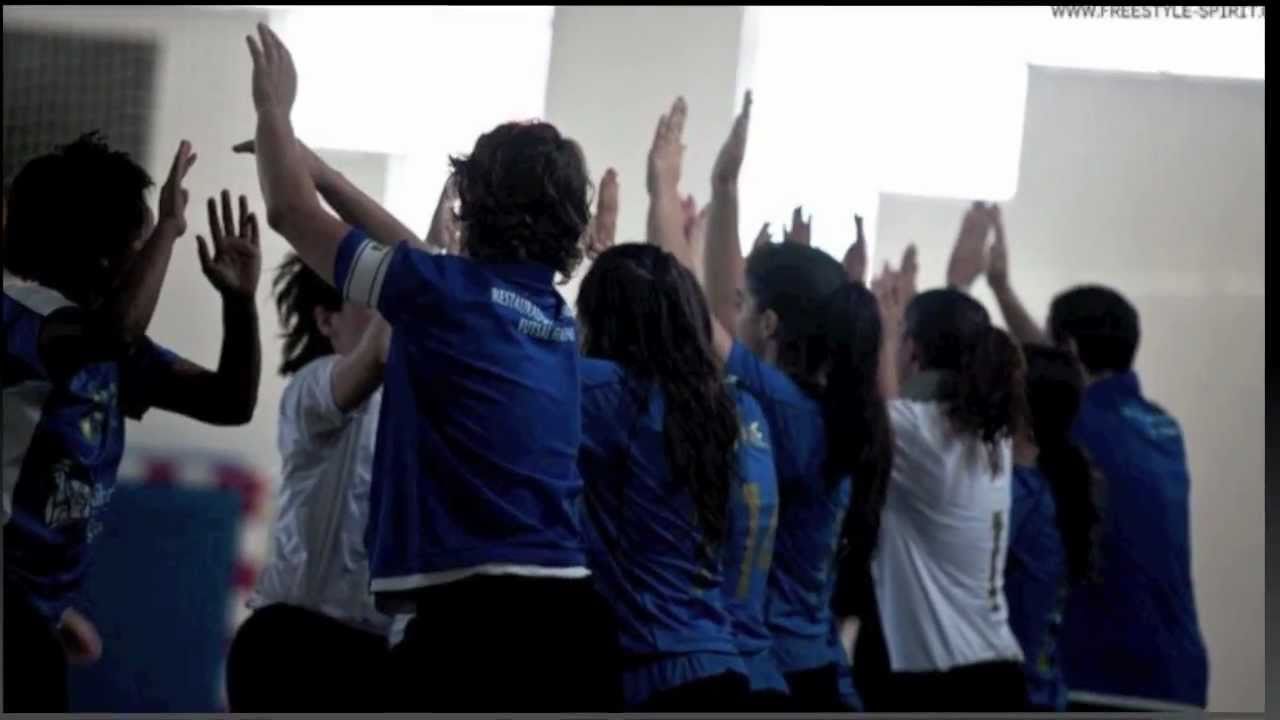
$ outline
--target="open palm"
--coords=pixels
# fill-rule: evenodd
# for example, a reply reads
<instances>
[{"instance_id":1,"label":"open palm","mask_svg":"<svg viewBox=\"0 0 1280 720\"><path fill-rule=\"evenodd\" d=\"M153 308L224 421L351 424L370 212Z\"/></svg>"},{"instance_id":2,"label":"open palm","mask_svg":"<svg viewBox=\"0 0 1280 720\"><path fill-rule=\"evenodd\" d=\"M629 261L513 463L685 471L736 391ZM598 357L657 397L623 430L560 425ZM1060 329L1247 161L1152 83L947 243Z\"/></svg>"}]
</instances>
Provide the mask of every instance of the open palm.
<instances>
[{"instance_id":1,"label":"open palm","mask_svg":"<svg viewBox=\"0 0 1280 720\"><path fill-rule=\"evenodd\" d=\"M243 297L252 297L257 287L261 269L261 257L258 227L255 214L249 212L247 197L239 196L239 216L238 223L232 209L230 192L224 189L221 194L221 218L216 201L211 197L207 203L213 250L212 255L203 236L197 236L199 256L202 270L212 285L222 294Z\"/></svg>"}]
</instances>

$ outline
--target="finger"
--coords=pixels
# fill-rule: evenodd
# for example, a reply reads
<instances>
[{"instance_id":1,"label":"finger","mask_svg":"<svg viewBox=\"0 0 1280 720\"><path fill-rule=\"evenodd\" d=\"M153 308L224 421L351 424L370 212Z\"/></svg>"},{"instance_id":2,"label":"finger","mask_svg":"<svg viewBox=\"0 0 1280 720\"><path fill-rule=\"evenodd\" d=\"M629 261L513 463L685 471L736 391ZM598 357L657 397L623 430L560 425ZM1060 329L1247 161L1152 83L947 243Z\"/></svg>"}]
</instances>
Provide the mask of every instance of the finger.
<instances>
[{"instance_id":1,"label":"finger","mask_svg":"<svg viewBox=\"0 0 1280 720\"><path fill-rule=\"evenodd\" d=\"M247 196L240 194L239 199L238 228L237 235L242 238L246 237L247 231L247 221L249 213L249 209Z\"/></svg>"},{"instance_id":2,"label":"finger","mask_svg":"<svg viewBox=\"0 0 1280 720\"><path fill-rule=\"evenodd\" d=\"M259 245L259 228L256 214L251 212L248 218L248 224L249 232L248 234L250 245L257 249Z\"/></svg>"},{"instance_id":3,"label":"finger","mask_svg":"<svg viewBox=\"0 0 1280 720\"><path fill-rule=\"evenodd\" d=\"M917 250L915 244L910 244L904 252L901 268L902 272L913 277L918 270L917 255Z\"/></svg>"},{"instance_id":4,"label":"finger","mask_svg":"<svg viewBox=\"0 0 1280 720\"><path fill-rule=\"evenodd\" d=\"M769 245L771 241L770 224L771 223L765 222L758 233L753 244L753 249L760 248Z\"/></svg>"},{"instance_id":5,"label":"finger","mask_svg":"<svg viewBox=\"0 0 1280 720\"><path fill-rule=\"evenodd\" d=\"M682 137L688 110L686 100L682 97L678 97L675 102L672 109L671 131L673 136L678 140Z\"/></svg>"},{"instance_id":6,"label":"finger","mask_svg":"<svg viewBox=\"0 0 1280 720\"><path fill-rule=\"evenodd\" d=\"M261 47L252 35L248 35L246 39L253 65L255 69L262 67L265 62L265 56Z\"/></svg>"},{"instance_id":7,"label":"finger","mask_svg":"<svg viewBox=\"0 0 1280 720\"><path fill-rule=\"evenodd\" d=\"M259 23L258 28L264 59L269 63L274 63L277 53L271 38L271 33L265 23Z\"/></svg>"},{"instance_id":8,"label":"finger","mask_svg":"<svg viewBox=\"0 0 1280 720\"><path fill-rule=\"evenodd\" d=\"M801 206L797 206L793 211L791 222L791 230L793 232L803 225L803 215Z\"/></svg>"},{"instance_id":9,"label":"finger","mask_svg":"<svg viewBox=\"0 0 1280 720\"><path fill-rule=\"evenodd\" d=\"M181 172L181 179L184 179L199 157L196 153L192 152L193 153L189 156L185 165Z\"/></svg>"},{"instance_id":10,"label":"finger","mask_svg":"<svg viewBox=\"0 0 1280 720\"><path fill-rule=\"evenodd\" d=\"M232 146L233 153L241 153L254 154L256 151L255 139L249 139Z\"/></svg>"},{"instance_id":11,"label":"finger","mask_svg":"<svg viewBox=\"0 0 1280 720\"><path fill-rule=\"evenodd\" d=\"M197 235L197 250L199 262L203 271L207 274L210 270L213 262L206 241L203 236Z\"/></svg>"},{"instance_id":12,"label":"finger","mask_svg":"<svg viewBox=\"0 0 1280 720\"><path fill-rule=\"evenodd\" d=\"M181 140L176 152L168 174L169 181L172 183L181 175L182 169L186 164L191 151L190 144L187 140Z\"/></svg>"},{"instance_id":13,"label":"finger","mask_svg":"<svg viewBox=\"0 0 1280 720\"><path fill-rule=\"evenodd\" d=\"M212 239L213 248L216 254L220 255L222 251L223 241L223 235L222 224L218 216L218 208L217 203L214 198L209 197L206 205L209 225Z\"/></svg>"},{"instance_id":14,"label":"finger","mask_svg":"<svg viewBox=\"0 0 1280 720\"><path fill-rule=\"evenodd\" d=\"M236 235L235 226L235 216L233 212L230 190L223 189L220 194L224 238L229 239Z\"/></svg>"}]
</instances>

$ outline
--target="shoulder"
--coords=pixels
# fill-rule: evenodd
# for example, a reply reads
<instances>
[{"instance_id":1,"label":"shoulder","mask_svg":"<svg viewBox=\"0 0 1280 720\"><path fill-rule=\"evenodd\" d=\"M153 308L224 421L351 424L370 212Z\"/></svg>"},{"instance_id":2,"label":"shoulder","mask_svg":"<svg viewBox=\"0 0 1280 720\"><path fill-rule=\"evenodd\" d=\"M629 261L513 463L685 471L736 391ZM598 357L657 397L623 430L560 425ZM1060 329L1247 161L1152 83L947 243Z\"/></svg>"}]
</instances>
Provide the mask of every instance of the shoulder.
<instances>
[{"instance_id":1,"label":"shoulder","mask_svg":"<svg viewBox=\"0 0 1280 720\"><path fill-rule=\"evenodd\" d=\"M579 371L583 390L594 390L614 386L619 386L625 381L626 373L622 367L611 361L588 357L582 357L579 361Z\"/></svg>"},{"instance_id":2,"label":"shoulder","mask_svg":"<svg viewBox=\"0 0 1280 720\"><path fill-rule=\"evenodd\" d=\"M288 408L297 403L304 394L313 393L319 389L329 390L333 368L338 355L329 354L312 360L294 373L287 381L281 397L281 416L289 412Z\"/></svg>"},{"instance_id":3,"label":"shoulder","mask_svg":"<svg viewBox=\"0 0 1280 720\"><path fill-rule=\"evenodd\" d=\"M1054 513L1054 501L1046 478L1037 468L1023 465L1015 465L1012 471L1012 501L1016 504L1050 514Z\"/></svg>"},{"instance_id":4,"label":"shoulder","mask_svg":"<svg viewBox=\"0 0 1280 720\"><path fill-rule=\"evenodd\" d=\"M897 398L888 402L888 413L891 427L897 440L909 439L930 444L941 442L947 433L947 419L940 403L933 401L922 401Z\"/></svg>"}]
</instances>

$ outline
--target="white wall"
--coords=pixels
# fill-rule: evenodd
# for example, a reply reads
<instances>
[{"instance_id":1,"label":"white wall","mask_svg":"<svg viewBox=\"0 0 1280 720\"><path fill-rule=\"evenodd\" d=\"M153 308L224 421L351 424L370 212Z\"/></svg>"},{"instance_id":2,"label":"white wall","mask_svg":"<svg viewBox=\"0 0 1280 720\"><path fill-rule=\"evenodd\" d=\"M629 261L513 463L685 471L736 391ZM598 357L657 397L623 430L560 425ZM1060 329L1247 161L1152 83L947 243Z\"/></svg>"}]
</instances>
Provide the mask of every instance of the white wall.
<instances>
[{"instance_id":1,"label":"white wall","mask_svg":"<svg viewBox=\"0 0 1280 720\"><path fill-rule=\"evenodd\" d=\"M1210 653L1210 710L1229 712L1262 711L1264 698L1264 411L1265 245L1264 82L1031 68L1019 188L1005 208L1015 283L1034 316L1044 319L1051 296L1070 285L1090 281L1116 286L1137 305L1144 333L1137 364L1147 394L1182 421L1192 470L1193 574L1202 627ZM881 200L878 232L885 253L896 258L909 241L921 249L921 286L940 285L964 203L885 194ZM976 291L994 312L996 306L985 286Z\"/></svg>"},{"instance_id":2,"label":"white wall","mask_svg":"<svg viewBox=\"0 0 1280 720\"><path fill-rule=\"evenodd\" d=\"M243 428L214 429L165 412L150 412L141 423L130 423L128 440L131 445L215 449L232 452L272 476L278 465L274 447L278 400L283 384L274 371L280 362L276 320L269 293L269 275L286 250L285 242L267 230L253 160L231 154L230 147L253 133L255 118L250 91L251 65L244 39L262 16L250 11L209 12L189 7L143 6L4 6L4 26L156 39L159 49L148 171L161 182L181 138L189 139L200 157L189 175L188 235L178 242L151 329L150 336L191 360L216 368L222 336L220 301L199 270L194 239L195 233L208 234L204 201L224 188L248 195L263 228L263 279L258 295L263 351L263 371L260 400L253 421Z\"/></svg>"},{"instance_id":3,"label":"white wall","mask_svg":"<svg viewBox=\"0 0 1280 720\"><path fill-rule=\"evenodd\" d=\"M595 183L610 165L618 170L620 187L619 241L644 240L648 202L645 182L647 154L659 117L681 93L688 99L690 116L685 131L686 150L682 187L704 204L709 198L711 166L737 111L737 73L744 12L742 6L672 7L611 6L607 7L557 6L555 16L545 117L582 145ZM572 300L583 271L563 291Z\"/></svg>"}]
</instances>

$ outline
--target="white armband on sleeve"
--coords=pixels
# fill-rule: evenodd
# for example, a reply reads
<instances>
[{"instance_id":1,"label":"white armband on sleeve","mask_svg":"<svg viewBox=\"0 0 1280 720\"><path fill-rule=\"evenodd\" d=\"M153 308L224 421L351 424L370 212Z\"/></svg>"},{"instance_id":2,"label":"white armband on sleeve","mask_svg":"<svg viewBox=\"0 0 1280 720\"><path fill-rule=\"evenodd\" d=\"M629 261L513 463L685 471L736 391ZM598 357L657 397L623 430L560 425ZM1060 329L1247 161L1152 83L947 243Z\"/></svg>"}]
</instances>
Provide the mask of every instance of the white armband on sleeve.
<instances>
[{"instance_id":1,"label":"white armband on sleeve","mask_svg":"<svg viewBox=\"0 0 1280 720\"><path fill-rule=\"evenodd\" d=\"M356 251L343 288L344 299L372 308L377 308L387 270L390 263L394 247L378 243L367 238Z\"/></svg>"}]
</instances>

